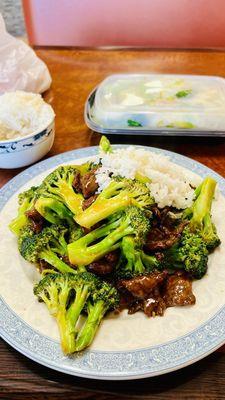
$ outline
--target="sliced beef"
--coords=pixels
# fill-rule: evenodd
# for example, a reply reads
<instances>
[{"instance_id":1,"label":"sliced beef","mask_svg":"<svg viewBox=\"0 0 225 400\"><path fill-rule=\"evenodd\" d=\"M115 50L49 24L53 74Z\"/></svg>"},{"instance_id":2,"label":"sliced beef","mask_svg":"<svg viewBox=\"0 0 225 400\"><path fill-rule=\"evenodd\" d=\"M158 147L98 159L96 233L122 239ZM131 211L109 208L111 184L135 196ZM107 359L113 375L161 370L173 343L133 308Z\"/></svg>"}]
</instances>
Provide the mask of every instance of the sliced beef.
<instances>
[{"instance_id":1,"label":"sliced beef","mask_svg":"<svg viewBox=\"0 0 225 400\"><path fill-rule=\"evenodd\" d=\"M145 246L147 250L152 252L165 250L173 246L180 238L184 228L186 226L186 222L182 222L176 227L169 228L165 226L157 227L151 229L147 237Z\"/></svg>"},{"instance_id":2,"label":"sliced beef","mask_svg":"<svg viewBox=\"0 0 225 400\"><path fill-rule=\"evenodd\" d=\"M163 299L159 296L155 297L149 297L148 299L142 300L137 300L128 306L128 314L133 314L139 311L143 311L148 317L163 316L166 309L166 305Z\"/></svg>"},{"instance_id":3,"label":"sliced beef","mask_svg":"<svg viewBox=\"0 0 225 400\"><path fill-rule=\"evenodd\" d=\"M157 286L162 284L166 278L168 273L167 274L167 270L162 272L153 272L147 275L139 276L126 280L120 280L118 286L124 288L129 292L136 298L141 299L147 299L152 292Z\"/></svg>"},{"instance_id":4,"label":"sliced beef","mask_svg":"<svg viewBox=\"0 0 225 400\"><path fill-rule=\"evenodd\" d=\"M82 193L85 199L89 198L90 197L95 193L98 188L98 183L97 183L95 175L96 169L94 169L80 177L80 184Z\"/></svg>"},{"instance_id":5,"label":"sliced beef","mask_svg":"<svg viewBox=\"0 0 225 400\"><path fill-rule=\"evenodd\" d=\"M44 219L40 213L35 209L34 208L26 212L26 215L31 223L32 230L36 233L40 233L42 231L44 223Z\"/></svg>"},{"instance_id":6,"label":"sliced beef","mask_svg":"<svg viewBox=\"0 0 225 400\"><path fill-rule=\"evenodd\" d=\"M139 300L135 299L134 301L129 304L128 304L126 308L128 308L128 314L133 314L139 311L143 311L143 300Z\"/></svg>"},{"instance_id":7,"label":"sliced beef","mask_svg":"<svg viewBox=\"0 0 225 400\"><path fill-rule=\"evenodd\" d=\"M120 296L120 303L119 310L128 309L128 314L133 314L139 311L143 311L148 317L163 316L167 307L192 305L195 304L195 297L192 291L192 283L187 274L180 272L170 276L167 271L160 273L153 273L146 276L141 276L128 280L121 280L118 285Z\"/></svg>"},{"instance_id":8,"label":"sliced beef","mask_svg":"<svg viewBox=\"0 0 225 400\"><path fill-rule=\"evenodd\" d=\"M159 316L163 316L166 309L166 305L164 299L159 296L155 297L151 297L143 301L143 310L145 314L149 317Z\"/></svg>"},{"instance_id":9,"label":"sliced beef","mask_svg":"<svg viewBox=\"0 0 225 400\"><path fill-rule=\"evenodd\" d=\"M87 199L84 200L82 204L82 206L83 210L87 209L96 199L98 196L99 195L95 194L93 195Z\"/></svg>"},{"instance_id":10,"label":"sliced beef","mask_svg":"<svg viewBox=\"0 0 225 400\"><path fill-rule=\"evenodd\" d=\"M153 214L155 222L157 222L158 223L161 219L161 212L159 208L157 206L153 205L151 208L151 210Z\"/></svg>"},{"instance_id":11,"label":"sliced beef","mask_svg":"<svg viewBox=\"0 0 225 400\"><path fill-rule=\"evenodd\" d=\"M117 251L114 251L109 253L99 260L88 265L87 268L90 272L94 273L99 276L103 276L111 274L117 264L119 255Z\"/></svg>"},{"instance_id":12,"label":"sliced beef","mask_svg":"<svg viewBox=\"0 0 225 400\"><path fill-rule=\"evenodd\" d=\"M185 274L181 273L182 274L177 274L169 276L166 283L165 288L164 300L165 302L167 307L180 306L192 305L196 303L196 299L192 291L192 283L190 279Z\"/></svg>"},{"instance_id":13,"label":"sliced beef","mask_svg":"<svg viewBox=\"0 0 225 400\"><path fill-rule=\"evenodd\" d=\"M101 276L107 275L111 273L113 271L114 267L114 266L110 264L103 260L101 261L97 261L90 264L89 264L87 268L89 272L95 273L96 275Z\"/></svg>"},{"instance_id":14,"label":"sliced beef","mask_svg":"<svg viewBox=\"0 0 225 400\"><path fill-rule=\"evenodd\" d=\"M81 193L82 191L80 180L81 179L81 175L79 171L75 171L77 172L75 173L72 185L74 189L77 193Z\"/></svg>"},{"instance_id":15,"label":"sliced beef","mask_svg":"<svg viewBox=\"0 0 225 400\"><path fill-rule=\"evenodd\" d=\"M129 311L129 307L131 307L133 303L138 301L137 299L133 297L131 293L130 293L125 289L121 288L119 292L120 296L120 301L118 309L120 311L125 310L123 309L128 309Z\"/></svg>"},{"instance_id":16,"label":"sliced beef","mask_svg":"<svg viewBox=\"0 0 225 400\"><path fill-rule=\"evenodd\" d=\"M107 262L115 266L116 266L117 263L119 258L119 255L118 251L112 251L106 255L104 256L106 257L104 257Z\"/></svg>"},{"instance_id":17,"label":"sliced beef","mask_svg":"<svg viewBox=\"0 0 225 400\"><path fill-rule=\"evenodd\" d=\"M166 305L164 300L161 295L160 290L158 287L154 287L156 288L152 290L151 295L144 299L136 298L129 292L125 289L124 294L122 291L120 309L128 308L128 314L133 314L139 311L143 311L148 317L153 317L157 315L161 316L164 315L164 312L166 308Z\"/></svg>"},{"instance_id":18,"label":"sliced beef","mask_svg":"<svg viewBox=\"0 0 225 400\"><path fill-rule=\"evenodd\" d=\"M81 227L84 234L85 235L91 232L92 229L90 228Z\"/></svg>"},{"instance_id":19,"label":"sliced beef","mask_svg":"<svg viewBox=\"0 0 225 400\"><path fill-rule=\"evenodd\" d=\"M162 209L157 207L156 205L153 205L151 209L154 218L153 219L153 225L156 226L166 226L169 228L173 227L181 217L182 213L179 212L171 207L167 206Z\"/></svg>"}]
</instances>

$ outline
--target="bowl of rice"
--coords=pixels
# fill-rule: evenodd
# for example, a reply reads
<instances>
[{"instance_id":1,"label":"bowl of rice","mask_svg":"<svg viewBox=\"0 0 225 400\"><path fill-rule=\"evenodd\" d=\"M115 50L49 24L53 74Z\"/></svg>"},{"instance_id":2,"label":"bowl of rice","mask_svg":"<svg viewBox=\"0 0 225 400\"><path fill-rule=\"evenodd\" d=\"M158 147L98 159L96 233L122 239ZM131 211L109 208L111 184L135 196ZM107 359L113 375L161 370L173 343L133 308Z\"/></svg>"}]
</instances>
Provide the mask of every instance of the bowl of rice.
<instances>
[{"instance_id":1,"label":"bowl of rice","mask_svg":"<svg viewBox=\"0 0 225 400\"><path fill-rule=\"evenodd\" d=\"M55 131L55 114L51 106L45 102L40 94L31 93L22 91L7 92L0 97L0 168L17 168L29 165L39 160L50 151L53 144Z\"/></svg>"}]
</instances>

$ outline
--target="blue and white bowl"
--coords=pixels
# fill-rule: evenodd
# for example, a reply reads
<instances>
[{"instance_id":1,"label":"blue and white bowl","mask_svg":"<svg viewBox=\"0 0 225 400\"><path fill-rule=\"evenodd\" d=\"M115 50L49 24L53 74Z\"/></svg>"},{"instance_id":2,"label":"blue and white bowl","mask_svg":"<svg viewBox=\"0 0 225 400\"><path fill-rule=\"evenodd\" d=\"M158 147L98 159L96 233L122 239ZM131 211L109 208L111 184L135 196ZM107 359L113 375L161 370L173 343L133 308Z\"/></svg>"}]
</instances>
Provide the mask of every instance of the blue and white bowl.
<instances>
[{"instance_id":1,"label":"blue and white bowl","mask_svg":"<svg viewBox=\"0 0 225 400\"><path fill-rule=\"evenodd\" d=\"M0 168L10 168L8 169L23 167L31 164L36 162L49 152L52 146L54 141L55 131L55 124L54 119L43 129L38 130L29 135L25 137L0 141Z\"/></svg>"}]
</instances>

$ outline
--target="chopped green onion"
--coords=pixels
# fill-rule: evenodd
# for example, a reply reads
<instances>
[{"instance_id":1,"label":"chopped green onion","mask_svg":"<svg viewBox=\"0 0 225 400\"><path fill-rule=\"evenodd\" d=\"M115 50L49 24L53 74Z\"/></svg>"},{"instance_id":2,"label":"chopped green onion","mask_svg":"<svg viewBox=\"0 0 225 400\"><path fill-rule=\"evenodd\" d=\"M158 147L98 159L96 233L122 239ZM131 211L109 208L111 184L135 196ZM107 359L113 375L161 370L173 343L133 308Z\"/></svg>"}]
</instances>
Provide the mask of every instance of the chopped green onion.
<instances>
[{"instance_id":1,"label":"chopped green onion","mask_svg":"<svg viewBox=\"0 0 225 400\"><path fill-rule=\"evenodd\" d=\"M177 92L175 96L178 98L186 97L187 96L192 93L192 90L190 89L188 90L182 90Z\"/></svg>"},{"instance_id":2,"label":"chopped green onion","mask_svg":"<svg viewBox=\"0 0 225 400\"><path fill-rule=\"evenodd\" d=\"M136 121L129 119L128 121L127 119L128 126L133 127L142 127L142 124Z\"/></svg>"}]
</instances>

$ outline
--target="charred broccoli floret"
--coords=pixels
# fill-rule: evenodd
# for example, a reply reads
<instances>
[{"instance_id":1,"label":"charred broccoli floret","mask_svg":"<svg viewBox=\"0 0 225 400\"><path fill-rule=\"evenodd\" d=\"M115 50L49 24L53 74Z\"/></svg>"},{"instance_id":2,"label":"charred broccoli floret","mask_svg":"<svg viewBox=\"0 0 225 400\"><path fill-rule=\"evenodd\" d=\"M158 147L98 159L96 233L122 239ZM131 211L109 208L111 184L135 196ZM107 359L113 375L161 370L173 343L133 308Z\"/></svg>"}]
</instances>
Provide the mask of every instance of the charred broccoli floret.
<instances>
[{"instance_id":1,"label":"charred broccoli floret","mask_svg":"<svg viewBox=\"0 0 225 400\"><path fill-rule=\"evenodd\" d=\"M139 181L125 178L118 177L113 179L107 187L99 194L97 198L90 206L75 217L76 222L83 227L90 228L97 223L109 217L113 214L122 210L129 206L134 205L141 208L146 208L152 205L154 201L146 184Z\"/></svg>"},{"instance_id":2,"label":"charred broccoli floret","mask_svg":"<svg viewBox=\"0 0 225 400\"><path fill-rule=\"evenodd\" d=\"M25 227L18 239L18 245L20 253L24 259L30 262L38 264L40 260L44 260L54 267L57 270L61 272L74 272L73 268L66 264L60 257L67 255L67 244L65 238L68 229L66 227L55 225L54 224L49 227L44 228L41 233L35 234L29 226Z\"/></svg>"},{"instance_id":3,"label":"charred broccoli floret","mask_svg":"<svg viewBox=\"0 0 225 400\"><path fill-rule=\"evenodd\" d=\"M76 351L82 350L91 344L101 321L107 311L116 307L118 303L118 295L116 289L110 285L102 281L92 274L87 272L80 273L78 272L74 274L67 273L65 274L50 274L43 278L34 288L34 294L38 297L39 301L44 301L51 315L56 318L60 334L62 348L65 354L70 354ZM82 312L88 313L83 324L79 324Z\"/></svg>"},{"instance_id":4,"label":"charred broccoli floret","mask_svg":"<svg viewBox=\"0 0 225 400\"><path fill-rule=\"evenodd\" d=\"M38 188L33 186L30 189L19 194L19 196L18 203L19 201L18 213L17 217L13 219L9 225L10 230L14 233L14 234L19 235L22 228L28 224L28 219L26 215L26 212L33 208L35 198Z\"/></svg>"}]
</instances>

